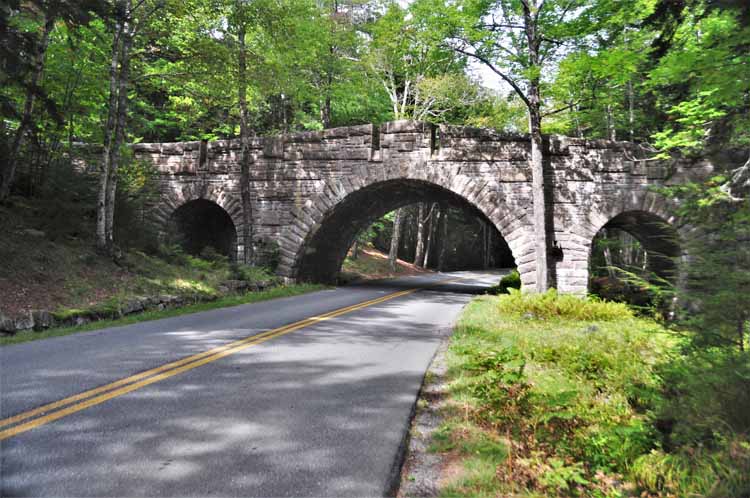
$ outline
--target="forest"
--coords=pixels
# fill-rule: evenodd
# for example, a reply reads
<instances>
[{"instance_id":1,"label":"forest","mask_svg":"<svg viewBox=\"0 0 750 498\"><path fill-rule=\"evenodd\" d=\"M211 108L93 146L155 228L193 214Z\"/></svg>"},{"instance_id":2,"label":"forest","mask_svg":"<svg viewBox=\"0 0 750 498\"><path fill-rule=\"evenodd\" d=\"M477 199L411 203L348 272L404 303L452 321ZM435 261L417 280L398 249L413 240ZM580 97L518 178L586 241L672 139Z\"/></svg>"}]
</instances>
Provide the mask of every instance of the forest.
<instances>
[{"instance_id":1,"label":"forest","mask_svg":"<svg viewBox=\"0 0 750 498\"><path fill-rule=\"evenodd\" d=\"M161 284L168 279L190 282L178 291L212 295L223 280L273 280L273 260L258 260L250 243L235 262L209 241L193 247L178 235L167 245L143 221L156 191L154 169L133 159L130 143L240 139L241 185L249 185L250 138L404 119L484 128L529 136L537 253L536 299L507 288L521 287L516 274L490 291L508 295L488 312L474 305L459 325L454 367L472 373L469 380L460 376L458 391L478 405L471 427L455 422L438 446L449 453L462 444L459 435L476 430L518 438L519 463L503 475L506 453L483 479L450 487L449 497L525 492L556 496L750 496L750 68L750 3L744 0L3 0L0 6L0 286L4 313L21 315L31 294L48 307L118 306L118 292L178 292ZM544 139L549 135L637 142L652 152L653 159L711 164L711 174L694 182L665 186L658 192L679 207L678 217L695 230L680 246L690 257L675 261L675 279L651 273L641 241L626 231L606 228L596 236L590 260L589 301L560 296L548 289ZM354 268L363 248L389 253L391 270L400 258L418 269L449 270L516 266L507 244L480 214L447 205L421 203L386 214L357 236L344 267ZM512 334L540 316L538 333L559 319L563 329L577 336L555 353L543 339L511 338L532 353L511 347L488 355L476 349L499 337L483 314L501 309L514 319L501 334ZM572 409L558 392L537 394L521 369L533 360L585 377L592 386ZM633 332L594 347L601 361L583 352L590 336L580 330L586 320L619 320ZM606 391L598 381L609 375L623 410L601 408ZM90 144L100 147L96 166L82 167L77 155ZM242 188L242 206L251 204L249 187ZM620 325L588 325L613 331Z\"/></svg>"}]
</instances>

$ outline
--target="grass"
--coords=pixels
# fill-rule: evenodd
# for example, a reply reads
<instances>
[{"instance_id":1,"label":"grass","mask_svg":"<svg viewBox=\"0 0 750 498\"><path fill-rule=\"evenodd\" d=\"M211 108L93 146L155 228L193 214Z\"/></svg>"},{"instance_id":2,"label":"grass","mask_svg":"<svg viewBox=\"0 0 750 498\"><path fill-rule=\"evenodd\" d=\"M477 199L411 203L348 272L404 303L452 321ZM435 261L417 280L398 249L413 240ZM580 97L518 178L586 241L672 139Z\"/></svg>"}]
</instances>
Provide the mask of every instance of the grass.
<instances>
[{"instance_id":1,"label":"grass","mask_svg":"<svg viewBox=\"0 0 750 498\"><path fill-rule=\"evenodd\" d=\"M193 304L181 307L162 310L155 310L126 316L118 319L102 320L74 327L54 328L41 331L29 331L21 332L11 336L0 337L0 346L21 343L36 340L67 335L74 333L128 325L140 322L155 320L227 307L258 302L284 297L289 297L324 289L325 286L313 284L300 284L295 285L275 287L259 292L249 292L242 295L228 296L212 301Z\"/></svg>"}]
</instances>

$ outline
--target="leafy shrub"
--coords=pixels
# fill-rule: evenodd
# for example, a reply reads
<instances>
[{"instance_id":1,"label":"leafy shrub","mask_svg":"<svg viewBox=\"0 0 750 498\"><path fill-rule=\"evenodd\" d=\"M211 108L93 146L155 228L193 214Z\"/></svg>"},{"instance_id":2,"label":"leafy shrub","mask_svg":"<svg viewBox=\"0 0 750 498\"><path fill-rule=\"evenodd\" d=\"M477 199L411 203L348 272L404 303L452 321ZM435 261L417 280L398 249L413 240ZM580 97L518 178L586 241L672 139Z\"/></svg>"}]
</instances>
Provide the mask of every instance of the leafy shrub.
<instances>
[{"instance_id":1,"label":"leafy shrub","mask_svg":"<svg viewBox=\"0 0 750 498\"><path fill-rule=\"evenodd\" d=\"M520 289L522 284L521 282L520 273L515 269L508 274L502 277L498 285L490 288L486 293L494 295L509 293L509 289Z\"/></svg>"},{"instance_id":2,"label":"leafy shrub","mask_svg":"<svg viewBox=\"0 0 750 498\"><path fill-rule=\"evenodd\" d=\"M727 433L750 434L750 352L716 349L693 351L662 367L660 372L666 386L665 397L658 414L660 420L665 421L663 432L665 449L674 449L684 446L713 446Z\"/></svg>"},{"instance_id":3,"label":"leafy shrub","mask_svg":"<svg viewBox=\"0 0 750 498\"><path fill-rule=\"evenodd\" d=\"M237 263L233 263L230 268L232 277L237 280L242 280L250 282L271 281L276 280L276 277L269 268L265 267L255 266Z\"/></svg>"},{"instance_id":4,"label":"leafy shrub","mask_svg":"<svg viewBox=\"0 0 750 498\"><path fill-rule=\"evenodd\" d=\"M509 273L510 274L503 276L500 282L500 287L505 291L510 288L517 289L521 289L521 281L520 274L516 268Z\"/></svg>"},{"instance_id":5,"label":"leafy shrub","mask_svg":"<svg viewBox=\"0 0 750 498\"><path fill-rule=\"evenodd\" d=\"M632 474L638 487L653 496L700 496L717 498L750 496L750 441L745 437L735 435L721 442L718 447L710 448L703 447L687 448L671 453L655 450L637 460L633 465Z\"/></svg>"},{"instance_id":6,"label":"leafy shrub","mask_svg":"<svg viewBox=\"0 0 750 498\"><path fill-rule=\"evenodd\" d=\"M558 294L554 288L542 294L523 293L514 289L509 291L510 295L504 297L498 301L499 312L523 316L536 319L560 319L584 321L608 321L634 318L633 312L624 304L601 301L594 297L584 298L567 294Z\"/></svg>"},{"instance_id":7,"label":"leafy shrub","mask_svg":"<svg viewBox=\"0 0 750 498\"><path fill-rule=\"evenodd\" d=\"M161 258L170 263L184 265L188 264L188 256L181 245L177 244L163 244L158 247L158 254Z\"/></svg>"},{"instance_id":8,"label":"leafy shrub","mask_svg":"<svg viewBox=\"0 0 750 498\"><path fill-rule=\"evenodd\" d=\"M201 251L199 255L200 258L207 261L224 263L228 262L228 258L224 255L220 254L214 247L210 245L206 245Z\"/></svg>"}]
</instances>

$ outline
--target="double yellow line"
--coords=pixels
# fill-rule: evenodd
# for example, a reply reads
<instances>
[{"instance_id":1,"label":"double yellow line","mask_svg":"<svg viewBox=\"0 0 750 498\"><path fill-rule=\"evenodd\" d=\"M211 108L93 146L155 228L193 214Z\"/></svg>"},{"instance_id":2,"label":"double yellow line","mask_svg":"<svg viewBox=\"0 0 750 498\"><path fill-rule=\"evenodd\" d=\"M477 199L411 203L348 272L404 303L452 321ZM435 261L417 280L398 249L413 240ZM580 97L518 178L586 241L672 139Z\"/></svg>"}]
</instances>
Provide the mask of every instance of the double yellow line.
<instances>
[{"instance_id":1,"label":"double yellow line","mask_svg":"<svg viewBox=\"0 0 750 498\"><path fill-rule=\"evenodd\" d=\"M416 292L419 287L393 293L306 319L226 344L113 382L39 407L10 417L0 421L0 441L12 437L117 397L231 355L250 347L329 319L367 307Z\"/></svg>"}]
</instances>

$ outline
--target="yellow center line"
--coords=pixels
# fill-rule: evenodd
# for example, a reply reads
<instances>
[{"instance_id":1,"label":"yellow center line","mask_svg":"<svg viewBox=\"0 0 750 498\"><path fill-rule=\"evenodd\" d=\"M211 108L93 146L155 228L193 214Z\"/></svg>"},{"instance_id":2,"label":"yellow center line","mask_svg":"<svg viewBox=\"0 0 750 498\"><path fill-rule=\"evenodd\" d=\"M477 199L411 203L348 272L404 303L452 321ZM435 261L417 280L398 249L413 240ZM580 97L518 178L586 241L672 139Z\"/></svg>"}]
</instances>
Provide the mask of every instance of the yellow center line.
<instances>
[{"instance_id":1,"label":"yellow center line","mask_svg":"<svg viewBox=\"0 0 750 498\"><path fill-rule=\"evenodd\" d=\"M226 344L119 380L39 407L2 420L0 420L0 428L7 427L0 432L0 441L11 437L122 395L236 353L252 346L326 320L389 300L416 292L421 288L413 288L383 296L306 319ZM456 278L436 282L433 286L462 279ZM38 415L44 415L31 420ZM19 424L9 428L12 424Z\"/></svg>"}]
</instances>

